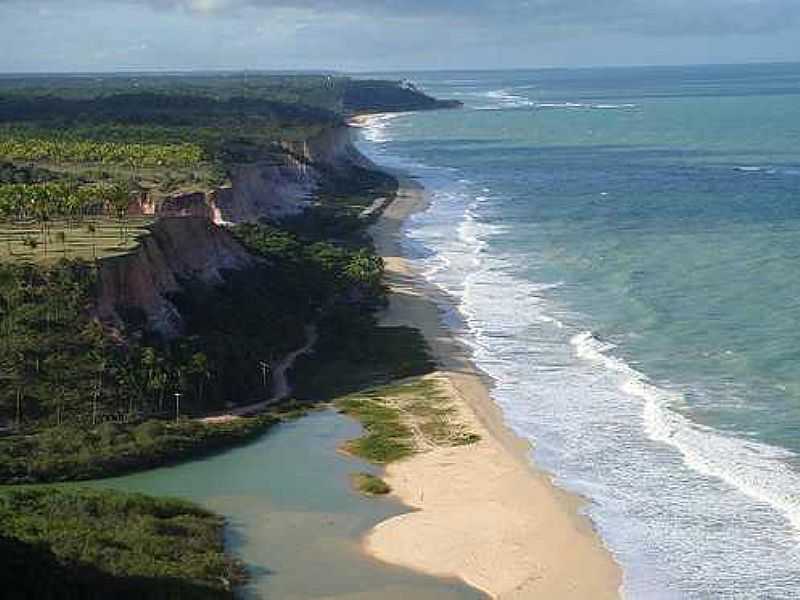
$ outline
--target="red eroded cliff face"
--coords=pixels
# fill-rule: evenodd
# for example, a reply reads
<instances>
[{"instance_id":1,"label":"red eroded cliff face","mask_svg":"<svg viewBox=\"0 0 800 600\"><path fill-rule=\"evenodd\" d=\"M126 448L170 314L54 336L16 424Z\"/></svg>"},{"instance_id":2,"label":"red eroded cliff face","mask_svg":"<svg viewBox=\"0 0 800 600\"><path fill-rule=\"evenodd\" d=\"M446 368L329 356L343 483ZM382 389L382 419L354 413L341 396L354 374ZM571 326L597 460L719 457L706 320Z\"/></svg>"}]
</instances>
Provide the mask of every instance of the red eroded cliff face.
<instances>
[{"instance_id":1,"label":"red eroded cliff face","mask_svg":"<svg viewBox=\"0 0 800 600\"><path fill-rule=\"evenodd\" d=\"M120 311L121 307L134 307L145 314L151 328L171 337L181 333L184 322L168 295L181 291L181 280L193 279L214 285L222 282L222 273L226 270L242 269L255 264L256 259L248 253L229 232L202 217L161 218L152 226L150 235L143 238L140 246L130 254L101 260L99 271L99 290L96 307L97 316L105 323L115 327L121 324Z\"/></svg>"},{"instance_id":2,"label":"red eroded cliff face","mask_svg":"<svg viewBox=\"0 0 800 600\"><path fill-rule=\"evenodd\" d=\"M154 214L163 217L202 217L213 221L214 214L208 198L208 194L201 192L194 192L190 193L178 194L169 197L163 200Z\"/></svg>"},{"instance_id":3,"label":"red eroded cliff face","mask_svg":"<svg viewBox=\"0 0 800 600\"><path fill-rule=\"evenodd\" d=\"M192 279L213 285L222 282L222 273L227 270L245 269L258 261L246 251L224 227L230 225L298 214L310 206L313 194L324 171L345 169L354 165L369 166L369 161L361 155L352 143L351 130L343 126L328 130L307 142L282 144L286 153L283 159L239 165L231 169L232 185L207 192L196 192L176 195L163 200L157 208L143 201L138 211L156 215L158 219L137 249L127 255L101 260L99 272L99 293L95 313L105 323L113 327L122 326L121 308L128 307L143 311L150 328L171 338L182 333L183 319L168 296L181 290L181 280Z\"/></svg>"},{"instance_id":4,"label":"red eroded cliff face","mask_svg":"<svg viewBox=\"0 0 800 600\"><path fill-rule=\"evenodd\" d=\"M235 224L254 221L264 218L276 218L298 214L310 206L313 193L317 185L318 175L314 169L287 156L287 164L256 163L236 166L231 169L231 187L221 188L210 194L208 200L214 221L221 224Z\"/></svg>"},{"instance_id":5,"label":"red eroded cliff face","mask_svg":"<svg viewBox=\"0 0 800 600\"><path fill-rule=\"evenodd\" d=\"M197 192L172 196L162 202L155 213L162 216L203 216L220 225L257 221L263 218L278 218L297 214L309 207L323 171L343 169L353 165L371 166L370 162L358 152L352 141L352 129L343 126L329 129L306 142L288 142L281 144L285 154L278 160L272 159L233 166L230 170L231 185L207 193Z\"/></svg>"}]
</instances>

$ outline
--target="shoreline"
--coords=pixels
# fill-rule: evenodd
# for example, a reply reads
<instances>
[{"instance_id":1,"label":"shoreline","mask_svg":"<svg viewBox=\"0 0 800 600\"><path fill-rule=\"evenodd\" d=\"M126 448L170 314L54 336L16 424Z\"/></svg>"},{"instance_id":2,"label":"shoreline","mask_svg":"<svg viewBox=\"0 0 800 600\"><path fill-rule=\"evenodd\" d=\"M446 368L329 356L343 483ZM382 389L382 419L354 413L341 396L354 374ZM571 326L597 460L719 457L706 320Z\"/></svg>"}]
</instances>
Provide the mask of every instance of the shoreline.
<instances>
[{"instance_id":1,"label":"shoreline","mask_svg":"<svg viewBox=\"0 0 800 600\"><path fill-rule=\"evenodd\" d=\"M439 366L436 377L441 377L459 414L482 438L477 444L456 448L437 448L388 466L384 477L396 496L415 511L379 523L364 539L364 550L375 558L436 576L457 577L494 598L607 599L620 597L622 572L587 517L579 513L586 501L555 486L550 476L537 468L530 457L532 446L509 429L490 394L491 380L473 365L465 348L441 322L437 291L414 273L401 248L402 227L408 217L429 207L424 187L405 173L393 173L401 184L396 196L370 230L378 253L384 258L391 302L381 318L382 324L413 326L423 333Z\"/></svg>"}]
</instances>

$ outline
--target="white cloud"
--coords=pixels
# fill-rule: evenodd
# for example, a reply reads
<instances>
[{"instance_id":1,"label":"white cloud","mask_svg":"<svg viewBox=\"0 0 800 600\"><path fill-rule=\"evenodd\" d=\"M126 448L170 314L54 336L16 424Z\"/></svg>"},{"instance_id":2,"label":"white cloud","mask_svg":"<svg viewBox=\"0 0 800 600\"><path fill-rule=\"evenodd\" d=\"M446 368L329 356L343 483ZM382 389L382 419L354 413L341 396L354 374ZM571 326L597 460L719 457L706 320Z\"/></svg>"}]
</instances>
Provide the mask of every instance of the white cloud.
<instances>
[{"instance_id":1,"label":"white cloud","mask_svg":"<svg viewBox=\"0 0 800 600\"><path fill-rule=\"evenodd\" d=\"M230 8L231 2L228 0L188 0L188 8L194 11L207 14L223 11L224 10Z\"/></svg>"}]
</instances>

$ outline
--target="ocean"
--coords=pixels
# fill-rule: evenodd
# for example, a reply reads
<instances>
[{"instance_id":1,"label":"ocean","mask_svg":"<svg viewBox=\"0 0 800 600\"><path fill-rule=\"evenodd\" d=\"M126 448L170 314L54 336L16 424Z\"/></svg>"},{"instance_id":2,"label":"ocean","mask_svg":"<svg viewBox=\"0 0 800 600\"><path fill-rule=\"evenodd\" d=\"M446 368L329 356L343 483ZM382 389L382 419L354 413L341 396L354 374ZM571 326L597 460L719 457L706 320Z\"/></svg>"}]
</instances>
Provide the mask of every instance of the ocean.
<instances>
[{"instance_id":1,"label":"ocean","mask_svg":"<svg viewBox=\"0 0 800 600\"><path fill-rule=\"evenodd\" d=\"M420 179L432 195L432 208L407 222L405 247L419 272L450 295L443 317L472 351L475 363L495 380L494 397L514 431L535 442L534 458L563 487L588 498L587 513L624 570L624 593L627 598L800 598L800 64L690 67L389 74L391 78L406 77L434 96L463 100L465 109L373 118L362 134L361 148L379 163L405 169Z\"/></svg>"}]
</instances>

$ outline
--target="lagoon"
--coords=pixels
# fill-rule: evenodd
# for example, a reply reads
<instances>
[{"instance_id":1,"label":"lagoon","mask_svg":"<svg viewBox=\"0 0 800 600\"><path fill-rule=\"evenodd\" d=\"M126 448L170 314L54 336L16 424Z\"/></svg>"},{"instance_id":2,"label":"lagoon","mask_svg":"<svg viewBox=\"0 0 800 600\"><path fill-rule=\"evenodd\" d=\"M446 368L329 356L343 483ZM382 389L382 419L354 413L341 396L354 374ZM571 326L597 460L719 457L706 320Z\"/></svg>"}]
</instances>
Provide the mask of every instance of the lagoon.
<instances>
[{"instance_id":1,"label":"lagoon","mask_svg":"<svg viewBox=\"0 0 800 600\"><path fill-rule=\"evenodd\" d=\"M228 521L226 544L245 563L251 577L239 596L249 599L292 600L326 598L380 598L389 600L413 597L417 600L475 600L484 597L481 593L457 582L441 580L379 563L362 553L360 540L364 533L380 521L405 512L406 508L391 499L365 497L353 490L350 483L351 473L379 471L373 465L339 453L341 442L359 436L360 425L330 409L278 426L250 444L201 460L123 477L93 482L92 486L189 500L225 516Z\"/></svg>"}]
</instances>

